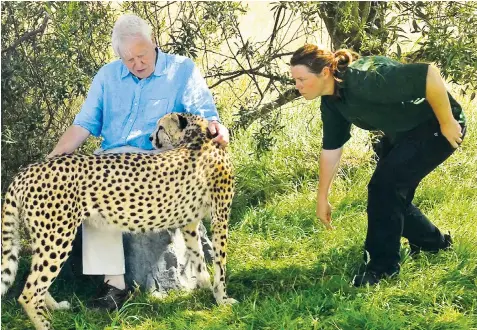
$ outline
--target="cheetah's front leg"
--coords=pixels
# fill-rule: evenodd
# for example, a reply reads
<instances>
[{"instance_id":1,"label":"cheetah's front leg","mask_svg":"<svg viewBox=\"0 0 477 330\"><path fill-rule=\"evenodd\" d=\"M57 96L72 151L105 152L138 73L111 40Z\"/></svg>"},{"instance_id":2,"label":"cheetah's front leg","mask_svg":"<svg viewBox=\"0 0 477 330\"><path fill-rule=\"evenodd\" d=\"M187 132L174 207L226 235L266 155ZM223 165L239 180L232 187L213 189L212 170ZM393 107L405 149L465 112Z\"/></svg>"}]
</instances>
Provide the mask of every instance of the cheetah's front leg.
<instances>
[{"instance_id":1,"label":"cheetah's front leg","mask_svg":"<svg viewBox=\"0 0 477 330\"><path fill-rule=\"evenodd\" d=\"M237 303L237 300L228 297L226 291L225 277L226 267L226 253L228 229L227 220L229 214L225 211L219 211L216 215L212 217L213 235L214 261L214 283L213 290L214 296L218 304L232 304Z\"/></svg>"},{"instance_id":2,"label":"cheetah's front leg","mask_svg":"<svg viewBox=\"0 0 477 330\"><path fill-rule=\"evenodd\" d=\"M45 301L47 308L51 310L67 310L71 308L70 303L66 301L62 301L58 303L51 295L48 291L46 294Z\"/></svg>"},{"instance_id":3,"label":"cheetah's front leg","mask_svg":"<svg viewBox=\"0 0 477 330\"><path fill-rule=\"evenodd\" d=\"M200 221L195 223L191 223L182 228L181 228L184 238L188 254L194 273L197 277L197 285L202 288L211 288L210 276L207 270L203 251L200 237L200 233L198 228Z\"/></svg>"}]
</instances>

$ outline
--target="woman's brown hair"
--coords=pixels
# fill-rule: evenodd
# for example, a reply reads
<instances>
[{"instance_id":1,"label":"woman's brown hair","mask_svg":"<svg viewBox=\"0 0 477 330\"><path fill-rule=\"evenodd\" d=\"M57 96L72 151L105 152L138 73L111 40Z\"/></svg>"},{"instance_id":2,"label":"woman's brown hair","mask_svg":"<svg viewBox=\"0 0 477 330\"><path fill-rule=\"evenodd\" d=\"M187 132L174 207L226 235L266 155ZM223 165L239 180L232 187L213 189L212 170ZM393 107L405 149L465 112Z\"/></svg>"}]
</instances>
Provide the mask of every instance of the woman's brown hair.
<instances>
[{"instance_id":1,"label":"woman's brown hair","mask_svg":"<svg viewBox=\"0 0 477 330\"><path fill-rule=\"evenodd\" d=\"M324 67L329 67L336 82L341 82L342 80L337 77L335 73L344 72L348 66L355 60L359 58L359 55L354 51L347 49L342 49L338 50L334 53L326 49L319 48L318 46L310 44L306 44L299 48L292 56L290 63L291 66L302 65L307 67L309 71L316 74L320 74ZM339 90L335 87L335 95Z\"/></svg>"}]
</instances>

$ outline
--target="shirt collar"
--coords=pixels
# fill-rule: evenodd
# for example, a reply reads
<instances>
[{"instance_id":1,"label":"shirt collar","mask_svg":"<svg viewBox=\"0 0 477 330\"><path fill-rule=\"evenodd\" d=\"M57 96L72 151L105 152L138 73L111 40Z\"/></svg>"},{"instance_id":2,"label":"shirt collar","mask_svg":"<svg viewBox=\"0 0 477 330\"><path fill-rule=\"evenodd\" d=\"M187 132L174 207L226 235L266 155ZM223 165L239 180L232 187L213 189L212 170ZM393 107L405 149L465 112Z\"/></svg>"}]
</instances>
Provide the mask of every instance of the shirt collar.
<instances>
[{"instance_id":1,"label":"shirt collar","mask_svg":"<svg viewBox=\"0 0 477 330\"><path fill-rule=\"evenodd\" d=\"M156 60L155 69L152 75L159 76L166 74L167 70L167 66L166 57L164 53L159 50L160 49L156 47L155 52L156 50ZM121 79L129 75L130 74L132 75L122 61L121 62Z\"/></svg>"}]
</instances>

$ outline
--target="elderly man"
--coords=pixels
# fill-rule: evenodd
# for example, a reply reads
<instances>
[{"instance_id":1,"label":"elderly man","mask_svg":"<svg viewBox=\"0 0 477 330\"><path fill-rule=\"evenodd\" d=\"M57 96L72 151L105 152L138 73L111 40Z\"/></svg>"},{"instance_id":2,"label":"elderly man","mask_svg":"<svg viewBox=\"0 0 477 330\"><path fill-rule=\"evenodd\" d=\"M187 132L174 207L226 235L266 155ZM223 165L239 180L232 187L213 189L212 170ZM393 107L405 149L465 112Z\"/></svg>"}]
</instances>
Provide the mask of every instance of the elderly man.
<instances>
[{"instance_id":1,"label":"elderly man","mask_svg":"<svg viewBox=\"0 0 477 330\"><path fill-rule=\"evenodd\" d=\"M191 60L186 57L162 53L153 42L151 27L141 18L128 14L120 17L115 24L112 35L112 44L115 54L121 58L101 68L94 78L86 99L72 126L68 128L48 157L72 152L82 144L90 134L104 138L100 149L94 153L131 151L148 152L153 148L149 139L158 119L170 112L188 112L200 115L209 120L209 129L213 135L218 134L215 140L223 145L228 143L228 129L220 124L218 114L211 94L198 69ZM96 307L110 310L122 305L127 296L127 290L124 279L125 267L122 232L114 232L83 225L83 273L91 275L105 275L104 284L93 304Z\"/></svg>"}]
</instances>

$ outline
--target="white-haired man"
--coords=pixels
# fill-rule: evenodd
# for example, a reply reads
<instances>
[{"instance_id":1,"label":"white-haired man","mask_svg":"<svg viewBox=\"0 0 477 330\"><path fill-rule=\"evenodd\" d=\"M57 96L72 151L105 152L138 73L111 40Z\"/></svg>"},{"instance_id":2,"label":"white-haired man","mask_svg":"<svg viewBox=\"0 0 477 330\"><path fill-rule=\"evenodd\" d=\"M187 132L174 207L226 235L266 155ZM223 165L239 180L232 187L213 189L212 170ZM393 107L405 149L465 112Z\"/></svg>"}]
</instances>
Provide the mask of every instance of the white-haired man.
<instances>
[{"instance_id":1,"label":"white-haired man","mask_svg":"<svg viewBox=\"0 0 477 330\"><path fill-rule=\"evenodd\" d=\"M211 94L200 72L191 60L186 57L162 53L154 43L151 28L144 20L134 15L127 14L120 17L115 24L112 35L112 44L115 54L121 58L101 68L94 78L86 99L72 126L67 129L48 157L73 152L92 134L104 138L99 152L124 152L132 150L142 152L153 149L149 137L153 130L158 119L170 112L188 112L200 115L209 120L209 129L213 135L218 134L215 140L223 145L227 145L229 137L227 128L220 124L218 114ZM110 310L121 306L127 296L127 290L124 279L125 267L122 234L83 225L83 273L91 275L105 275L103 287L94 301L93 306Z\"/></svg>"}]
</instances>

